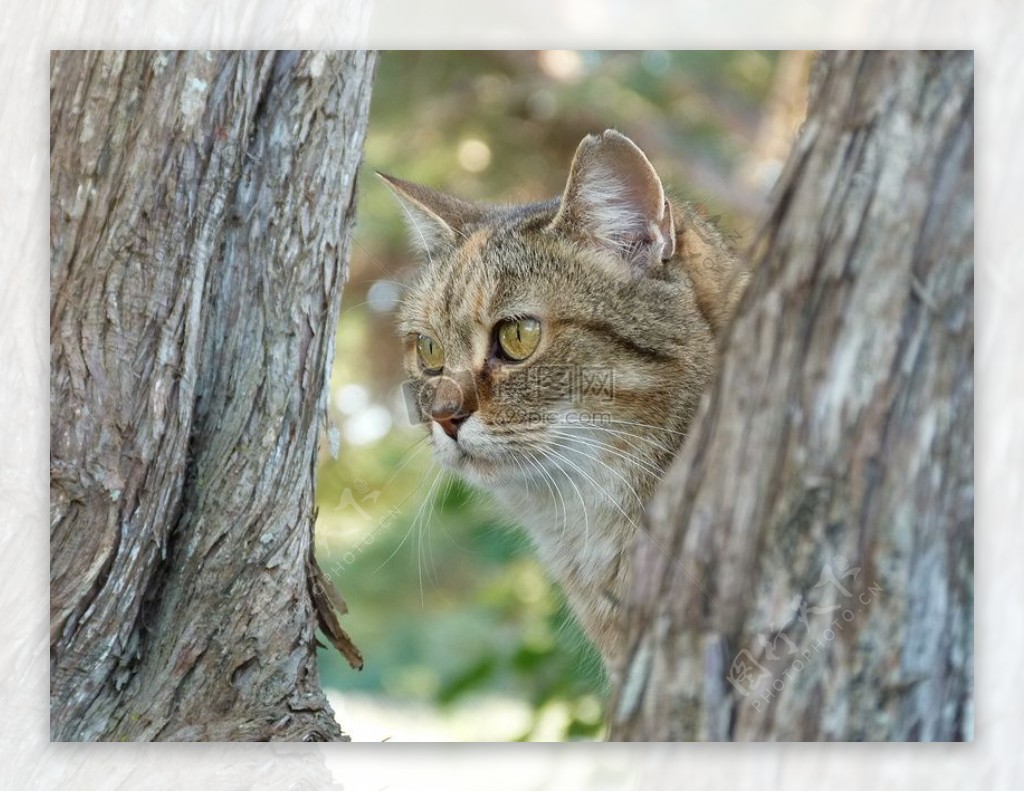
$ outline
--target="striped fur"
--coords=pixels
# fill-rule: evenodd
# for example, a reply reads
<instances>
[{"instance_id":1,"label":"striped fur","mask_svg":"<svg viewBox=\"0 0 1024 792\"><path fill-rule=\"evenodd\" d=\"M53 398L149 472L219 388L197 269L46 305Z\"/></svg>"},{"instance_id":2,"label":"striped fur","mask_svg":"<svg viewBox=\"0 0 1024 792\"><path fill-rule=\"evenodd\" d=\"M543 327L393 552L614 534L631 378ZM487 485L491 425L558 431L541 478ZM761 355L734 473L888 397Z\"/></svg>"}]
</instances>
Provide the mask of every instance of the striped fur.
<instances>
[{"instance_id":1,"label":"striped fur","mask_svg":"<svg viewBox=\"0 0 1024 792\"><path fill-rule=\"evenodd\" d=\"M431 421L431 439L440 462L491 494L529 531L545 564L563 586L580 621L612 670L621 652L620 603L630 580L630 550L641 524L643 506L686 435L700 399L716 371L716 336L732 313L747 277L716 231L688 205L669 205L653 167L631 140L610 130L582 141L561 199L513 207L473 205L392 177L385 177L413 221L410 228L424 264L404 299L399 321L410 376L421 382L421 408L429 413L442 376L474 406L454 440ZM502 319L538 318L542 329L538 349L522 363L502 360L495 347L495 327ZM424 374L416 356L416 337L425 333L445 347L445 366L441 377Z\"/></svg>"}]
</instances>

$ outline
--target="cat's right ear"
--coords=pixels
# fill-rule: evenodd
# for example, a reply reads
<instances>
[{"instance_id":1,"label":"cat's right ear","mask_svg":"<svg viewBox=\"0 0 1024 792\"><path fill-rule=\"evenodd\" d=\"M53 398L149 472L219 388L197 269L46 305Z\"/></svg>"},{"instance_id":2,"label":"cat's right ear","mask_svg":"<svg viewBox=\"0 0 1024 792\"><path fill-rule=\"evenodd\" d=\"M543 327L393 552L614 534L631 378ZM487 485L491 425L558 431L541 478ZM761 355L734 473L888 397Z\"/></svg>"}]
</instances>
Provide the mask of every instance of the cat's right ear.
<instances>
[{"instance_id":1,"label":"cat's right ear","mask_svg":"<svg viewBox=\"0 0 1024 792\"><path fill-rule=\"evenodd\" d=\"M589 135L578 145L559 210L550 227L577 239L608 250L629 262L635 272L647 272L672 258L675 248L675 231L671 209L660 180L649 160L633 141L614 130L607 130L599 135Z\"/></svg>"},{"instance_id":2,"label":"cat's right ear","mask_svg":"<svg viewBox=\"0 0 1024 792\"><path fill-rule=\"evenodd\" d=\"M429 257L456 244L459 239L465 236L468 228L484 219L484 211L475 205L424 186L403 180L377 171L378 176L387 184L402 206L413 246L420 252Z\"/></svg>"}]
</instances>

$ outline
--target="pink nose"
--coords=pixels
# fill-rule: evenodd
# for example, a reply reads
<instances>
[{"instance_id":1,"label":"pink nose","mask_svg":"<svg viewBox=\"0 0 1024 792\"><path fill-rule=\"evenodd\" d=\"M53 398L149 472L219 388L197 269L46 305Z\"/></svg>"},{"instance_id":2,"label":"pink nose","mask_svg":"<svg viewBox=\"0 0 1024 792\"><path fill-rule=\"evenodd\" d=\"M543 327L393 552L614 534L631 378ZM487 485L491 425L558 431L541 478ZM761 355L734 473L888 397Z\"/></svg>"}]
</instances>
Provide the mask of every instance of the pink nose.
<instances>
[{"instance_id":1,"label":"pink nose","mask_svg":"<svg viewBox=\"0 0 1024 792\"><path fill-rule=\"evenodd\" d=\"M459 428L465 421L469 417L470 413L460 411L453 412L432 412L431 417L442 429L446 434L456 441Z\"/></svg>"}]
</instances>

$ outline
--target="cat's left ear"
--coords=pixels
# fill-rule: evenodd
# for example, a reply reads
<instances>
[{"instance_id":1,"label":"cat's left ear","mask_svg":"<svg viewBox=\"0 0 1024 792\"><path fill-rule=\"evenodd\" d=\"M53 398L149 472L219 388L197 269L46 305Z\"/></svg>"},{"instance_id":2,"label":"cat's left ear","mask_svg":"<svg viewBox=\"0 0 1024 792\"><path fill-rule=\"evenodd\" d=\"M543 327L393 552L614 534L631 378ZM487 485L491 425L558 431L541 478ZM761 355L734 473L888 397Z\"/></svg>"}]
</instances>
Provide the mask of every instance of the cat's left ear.
<instances>
[{"instance_id":1,"label":"cat's left ear","mask_svg":"<svg viewBox=\"0 0 1024 792\"><path fill-rule=\"evenodd\" d=\"M458 240L466 235L467 229L485 219L485 210L473 204L424 186L382 173L376 173L388 186L404 208L412 244L415 248L429 257L447 247L454 246Z\"/></svg>"},{"instance_id":2,"label":"cat's left ear","mask_svg":"<svg viewBox=\"0 0 1024 792\"><path fill-rule=\"evenodd\" d=\"M578 239L610 250L629 262L638 271L645 272L671 258L675 249L675 232L671 210L659 178L647 157L629 138L613 130L607 130L600 135L590 135L583 139L576 151L560 208L550 227Z\"/></svg>"}]
</instances>

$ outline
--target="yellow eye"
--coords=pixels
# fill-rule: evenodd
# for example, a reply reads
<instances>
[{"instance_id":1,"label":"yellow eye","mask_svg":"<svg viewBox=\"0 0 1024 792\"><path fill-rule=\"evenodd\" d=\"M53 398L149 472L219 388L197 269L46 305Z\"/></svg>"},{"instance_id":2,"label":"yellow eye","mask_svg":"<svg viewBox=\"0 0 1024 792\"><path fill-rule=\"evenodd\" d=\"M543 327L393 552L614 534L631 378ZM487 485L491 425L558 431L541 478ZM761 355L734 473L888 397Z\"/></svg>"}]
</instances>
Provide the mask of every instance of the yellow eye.
<instances>
[{"instance_id":1,"label":"yellow eye","mask_svg":"<svg viewBox=\"0 0 1024 792\"><path fill-rule=\"evenodd\" d=\"M440 370L444 364L444 351L440 344L428 336L420 334L417 340L417 348L420 359L424 367L429 370Z\"/></svg>"},{"instance_id":2,"label":"yellow eye","mask_svg":"<svg viewBox=\"0 0 1024 792\"><path fill-rule=\"evenodd\" d=\"M503 352L510 358L517 361L526 359L536 350L540 339L540 323L536 319L525 318L501 322L498 327L498 342Z\"/></svg>"}]
</instances>

